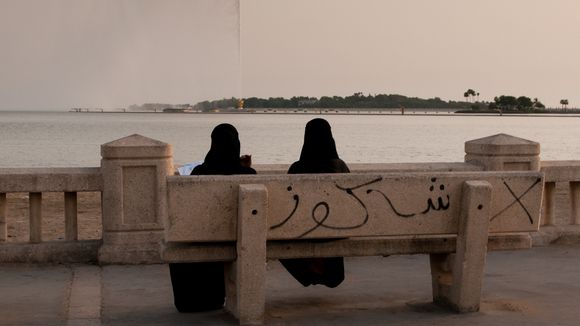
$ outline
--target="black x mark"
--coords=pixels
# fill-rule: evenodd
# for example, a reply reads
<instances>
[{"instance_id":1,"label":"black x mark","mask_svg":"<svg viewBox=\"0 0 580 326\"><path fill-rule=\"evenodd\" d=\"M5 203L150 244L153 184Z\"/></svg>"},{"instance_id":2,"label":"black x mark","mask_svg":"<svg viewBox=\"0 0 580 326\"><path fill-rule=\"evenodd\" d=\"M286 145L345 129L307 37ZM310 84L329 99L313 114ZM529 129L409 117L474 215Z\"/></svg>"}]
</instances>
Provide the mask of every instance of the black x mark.
<instances>
[{"instance_id":1,"label":"black x mark","mask_svg":"<svg viewBox=\"0 0 580 326\"><path fill-rule=\"evenodd\" d=\"M503 182L506 187L511 194L515 199L514 201L499 212L492 217L491 220L492 221L512 206L517 203L520 205L525 212L529 219L531 224L533 224L533 220L530 213L520 200L523 197L532 189L539 183L541 182L541 178L538 178L530 187L519 196L517 196L511 188L505 181L505 179Z\"/></svg>"}]
</instances>

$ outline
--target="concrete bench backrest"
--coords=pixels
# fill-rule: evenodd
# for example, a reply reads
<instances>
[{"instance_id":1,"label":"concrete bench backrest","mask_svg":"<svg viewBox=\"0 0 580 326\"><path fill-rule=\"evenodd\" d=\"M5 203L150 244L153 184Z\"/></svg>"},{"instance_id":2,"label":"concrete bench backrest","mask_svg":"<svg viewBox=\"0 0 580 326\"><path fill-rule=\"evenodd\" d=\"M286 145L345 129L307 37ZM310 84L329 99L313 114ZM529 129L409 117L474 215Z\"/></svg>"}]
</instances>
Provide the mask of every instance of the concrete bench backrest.
<instances>
[{"instance_id":1,"label":"concrete bench backrest","mask_svg":"<svg viewBox=\"0 0 580 326\"><path fill-rule=\"evenodd\" d=\"M239 186L249 184L264 185L267 190L267 213L258 215L267 217L269 228L267 238L271 240L379 236L456 234L458 230L458 220L461 214L462 185L467 181L480 180L490 182L492 189L490 216L490 232L529 232L538 230L543 184L542 174L538 172L438 172L430 173L280 175L208 176L171 176L167 178L168 216L165 226L165 238L167 242L198 242L235 241L237 236L238 204Z\"/></svg>"}]
</instances>

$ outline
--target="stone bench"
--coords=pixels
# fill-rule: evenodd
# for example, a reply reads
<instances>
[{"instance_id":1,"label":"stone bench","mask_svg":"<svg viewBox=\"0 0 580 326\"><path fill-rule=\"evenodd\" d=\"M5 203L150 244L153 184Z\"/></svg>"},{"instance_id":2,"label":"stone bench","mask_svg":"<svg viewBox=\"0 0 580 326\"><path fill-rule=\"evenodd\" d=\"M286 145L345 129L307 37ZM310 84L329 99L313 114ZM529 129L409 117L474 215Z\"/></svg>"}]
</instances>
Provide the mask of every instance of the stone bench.
<instances>
[{"instance_id":1,"label":"stone bench","mask_svg":"<svg viewBox=\"0 0 580 326\"><path fill-rule=\"evenodd\" d=\"M185 262L226 261L226 307L242 324L262 322L265 308L265 276L267 259L310 257L362 256L405 254L430 254L434 302L446 305L459 312L478 311L480 303L482 280L487 250L511 250L531 247L530 232L538 231L543 182L542 174L538 172L432 172L298 175L210 176L167 176L167 216L162 254L163 261L176 263Z\"/></svg>"}]
</instances>

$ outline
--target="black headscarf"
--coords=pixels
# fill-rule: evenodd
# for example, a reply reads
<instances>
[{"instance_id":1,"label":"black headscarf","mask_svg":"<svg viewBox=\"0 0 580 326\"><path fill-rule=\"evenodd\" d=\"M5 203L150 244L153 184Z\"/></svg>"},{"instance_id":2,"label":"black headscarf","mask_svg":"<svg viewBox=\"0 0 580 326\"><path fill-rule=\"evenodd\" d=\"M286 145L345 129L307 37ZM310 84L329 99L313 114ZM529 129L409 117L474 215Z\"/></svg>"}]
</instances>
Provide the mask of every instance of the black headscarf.
<instances>
[{"instance_id":1,"label":"black headscarf","mask_svg":"<svg viewBox=\"0 0 580 326\"><path fill-rule=\"evenodd\" d=\"M254 169L241 166L240 161L240 142L236 128L230 124L223 123L215 127L211 134L211 146L209 151L206 156L203 164L197 167L192 171L191 175L200 175L221 174L225 175L232 174L256 174Z\"/></svg>"},{"instance_id":2,"label":"black headscarf","mask_svg":"<svg viewBox=\"0 0 580 326\"><path fill-rule=\"evenodd\" d=\"M320 118L317 118L310 121L306 124L304 140L304 144L301 151L300 160L306 162L333 159L338 159L339 157L336 148L335 142L332 136L331 127L329 123L325 120Z\"/></svg>"},{"instance_id":3,"label":"black headscarf","mask_svg":"<svg viewBox=\"0 0 580 326\"><path fill-rule=\"evenodd\" d=\"M349 173L347 165L339 158L336 148L335 142L332 136L330 124L325 120L320 118L316 118L308 122L305 129L304 143L302 149L299 161L293 163L288 171L289 174L306 173Z\"/></svg>"}]
</instances>

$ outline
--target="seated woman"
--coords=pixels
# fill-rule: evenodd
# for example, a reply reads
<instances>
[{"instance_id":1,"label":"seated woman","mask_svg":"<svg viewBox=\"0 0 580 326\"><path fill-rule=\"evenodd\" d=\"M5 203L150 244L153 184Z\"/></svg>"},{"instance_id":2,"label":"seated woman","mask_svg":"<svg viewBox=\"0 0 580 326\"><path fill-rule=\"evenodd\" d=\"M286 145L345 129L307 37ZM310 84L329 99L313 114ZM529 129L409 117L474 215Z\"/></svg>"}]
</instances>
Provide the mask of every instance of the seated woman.
<instances>
[{"instance_id":1,"label":"seated woman","mask_svg":"<svg viewBox=\"0 0 580 326\"><path fill-rule=\"evenodd\" d=\"M350 171L345 162L340 159L337 153L335 144L329 123L323 119L317 118L308 122L305 129L304 143L302 149L299 161L292 164L287 173L291 174L324 173L348 173ZM304 286L320 284L333 288L339 285L344 279L344 265L342 257L334 257L332 258L311 258L289 259L281 259L280 261L290 274Z\"/></svg>"},{"instance_id":2,"label":"seated woman","mask_svg":"<svg viewBox=\"0 0 580 326\"><path fill-rule=\"evenodd\" d=\"M224 263L220 262L205 262L203 263L175 263L169 264L175 306L179 312L195 312L219 309L223 307L225 298ZM194 168L191 175L221 175L244 174L256 174L255 170L248 166L248 156L240 157L240 144L237 130L231 124L219 124L211 133L211 147L205 158L204 163Z\"/></svg>"}]
</instances>

